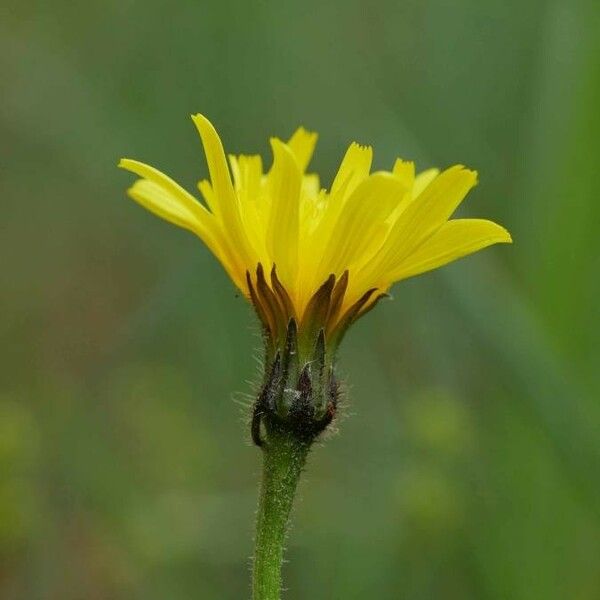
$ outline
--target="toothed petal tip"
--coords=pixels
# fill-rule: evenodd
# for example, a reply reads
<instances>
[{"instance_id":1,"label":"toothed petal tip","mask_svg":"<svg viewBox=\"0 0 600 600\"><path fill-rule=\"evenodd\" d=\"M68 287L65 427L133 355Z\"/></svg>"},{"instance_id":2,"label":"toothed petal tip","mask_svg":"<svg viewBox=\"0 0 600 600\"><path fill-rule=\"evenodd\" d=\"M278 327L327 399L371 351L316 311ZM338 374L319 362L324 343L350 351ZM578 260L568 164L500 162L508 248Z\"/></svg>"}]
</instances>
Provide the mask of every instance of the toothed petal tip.
<instances>
[{"instance_id":1,"label":"toothed petal tip","mask_svg":"<svg viewBox=\"0 0 600 600\"><path fill-rule=\"evenodd\" d=\"M362 151L371 152L372 152L372 146L367 144L362 144L358 142L354 141L351 143L351 147L353 147L358 149Z\"/></svg>"}]
</instances>

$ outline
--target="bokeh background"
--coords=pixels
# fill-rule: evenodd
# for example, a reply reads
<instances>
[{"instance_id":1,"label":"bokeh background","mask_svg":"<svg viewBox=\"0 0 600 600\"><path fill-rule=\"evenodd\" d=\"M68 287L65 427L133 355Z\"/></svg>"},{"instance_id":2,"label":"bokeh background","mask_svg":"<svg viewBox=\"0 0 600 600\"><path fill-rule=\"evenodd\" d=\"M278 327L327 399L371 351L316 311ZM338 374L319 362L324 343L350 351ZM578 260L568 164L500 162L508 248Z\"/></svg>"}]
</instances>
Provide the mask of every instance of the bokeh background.
<instances>
[{"instance_id":1,"label":"bokeh background","mask_svg":"<svg viewBox=\"0 0 600 600\"><path fill-rule=\"evenodd\" d=\"M191 188L207 169L189 114L200 110L214 120L230 152L268 152L268 135L288 136L299 123L321 132L313 166L328 183L349 141L374 144L377 168L389 167L396 155L416 159L420 168L461 162L479 169L481 182L460 213L495 219L513 232L515 245L497 247L396 287L394 301L385 303L354 327L342 348L340 366L349 388L338 433L315 451L298 501L285 574L289 599L359 599L594 600L600 597L600 311L600 198L597 172L600 155L600 22L597 2L580 0L474 1L217 2L112 0L93 2L10 0L0 8L0 176L2 211L0 288L0 597L7 600L247 599L260 453L249 444L244 405L258 375L259 338L255 318L206 249L190 235L160 221L124 197L132 177L115 169L119 156L132 156L158 166Z\"/></svg>"}]
</instances>

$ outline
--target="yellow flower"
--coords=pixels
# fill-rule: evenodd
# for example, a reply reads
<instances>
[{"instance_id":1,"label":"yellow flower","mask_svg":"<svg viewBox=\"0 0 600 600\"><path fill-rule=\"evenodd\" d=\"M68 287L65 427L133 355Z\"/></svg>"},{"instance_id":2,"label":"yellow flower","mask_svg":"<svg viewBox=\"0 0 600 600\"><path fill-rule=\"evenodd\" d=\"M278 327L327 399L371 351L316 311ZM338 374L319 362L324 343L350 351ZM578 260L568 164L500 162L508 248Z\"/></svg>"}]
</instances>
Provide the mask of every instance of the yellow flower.
<instances>
[{"instance_id":1,"label":"yellow flower","mask_svg":"<svg viewBox=\"0 0 600 600\"><path fill-rule=\"evenodd\" d=\"M414 163L397 159L391 171L370 172L373 149L353 143L348 149L330 188L322 189L318 175L306 172L318 136L300 127L287 142L271 137L273 164L265 172L260 155L229 156L229 168L218 132L203 115L192 116L201 137L211 178L197 183L204 204L163 173L148 165L129 159L122 159L119 165L140 177L128 191L130 197L155 214L198 235L222 264L234 283L255 306L273 344L284 341L288 324L293 317L301 332L311 332L309 337L323 329L329 343L336 345L348 325L367 311L395 282L431 270L490 245L511 242L509 232L493 222L480 219L449 219L477 180L477 173L458 165L441 172L434 168L415 175Z\"/></svg>"}]
</instances>

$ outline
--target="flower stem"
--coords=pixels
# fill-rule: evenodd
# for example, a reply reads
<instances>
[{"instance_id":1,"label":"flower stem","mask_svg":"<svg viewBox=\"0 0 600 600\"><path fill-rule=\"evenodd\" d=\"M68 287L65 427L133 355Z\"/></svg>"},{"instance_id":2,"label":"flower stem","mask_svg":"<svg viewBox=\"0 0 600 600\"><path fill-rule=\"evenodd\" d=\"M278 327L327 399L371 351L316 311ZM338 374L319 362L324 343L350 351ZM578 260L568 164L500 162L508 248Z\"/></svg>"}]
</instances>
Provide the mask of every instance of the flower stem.
<instances>
[{"instance_id":1,"label":"flower stem","mask_svg":"<svg viewBox=\"0 0 600 600\"><path fill-rule=\"evenodd\" d=\"M298 481L312 442L298 439L294 434L280 428L271 427L263 446L263 474L258 507L253 574L253 600L280 600L281 582L281 568L283 560L284 544L288 526L289 517Z\"/></svg>"}]
</instances>

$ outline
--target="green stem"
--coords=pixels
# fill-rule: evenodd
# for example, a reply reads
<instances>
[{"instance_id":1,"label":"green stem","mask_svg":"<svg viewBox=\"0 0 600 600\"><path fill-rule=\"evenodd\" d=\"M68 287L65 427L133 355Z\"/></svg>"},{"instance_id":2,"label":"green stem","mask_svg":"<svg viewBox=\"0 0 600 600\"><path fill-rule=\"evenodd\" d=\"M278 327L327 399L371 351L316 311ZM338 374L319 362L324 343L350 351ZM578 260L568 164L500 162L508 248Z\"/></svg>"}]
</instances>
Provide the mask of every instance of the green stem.
<instances>
[{"instance_id":1,"label":"green stem","mask_svg":"<svg viewBox=\"0 0 600 600\"><path fill-rule=\"evenodd\" d=\"M299 478L307 457L311 442L298 440L294 435L280 429L272 428L263 447L263 474L258 507L253 574L253 600L280 600L281 582L281 568L283 560L284 543L288 526L289 516Z\"/></svg>"}]
</instances>

